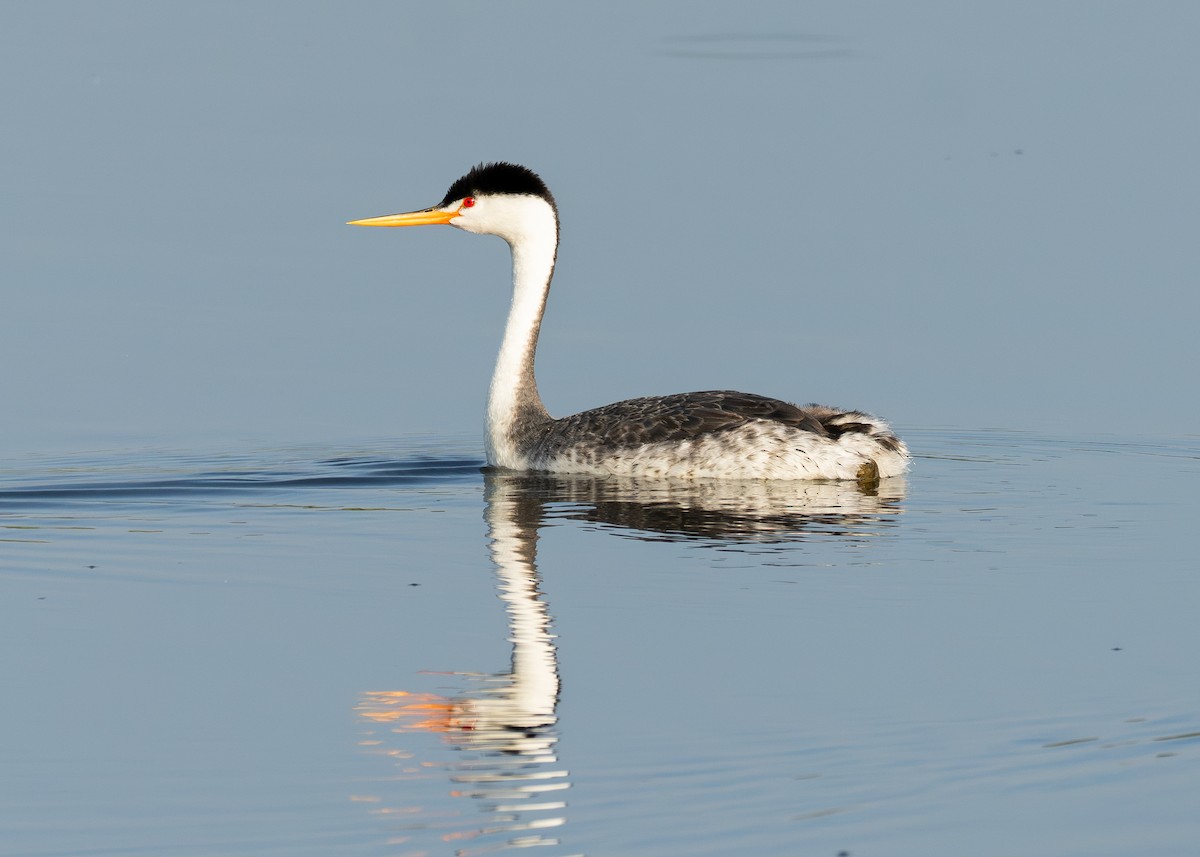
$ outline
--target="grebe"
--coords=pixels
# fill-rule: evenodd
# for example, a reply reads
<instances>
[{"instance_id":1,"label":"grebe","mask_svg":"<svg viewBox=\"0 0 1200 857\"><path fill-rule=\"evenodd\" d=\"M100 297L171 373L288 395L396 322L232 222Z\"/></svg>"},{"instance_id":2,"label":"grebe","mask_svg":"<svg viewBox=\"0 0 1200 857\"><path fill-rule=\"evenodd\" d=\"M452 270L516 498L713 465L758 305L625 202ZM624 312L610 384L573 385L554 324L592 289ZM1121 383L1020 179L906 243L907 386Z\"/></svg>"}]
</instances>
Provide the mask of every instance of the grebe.
<instances>
[{"instance_id":1,"label":"grebe","mask_svg":"<svg viewBox=\"0 0 1200 857\"><path fill-rule=\"evenodd\" d=\"M647 477L856 480L868 483L906 471L909 452L883 421L864 413L816 405L799 406L777 399L731 391L711 391L630 399L558 419L551 417L539 397L534 372L536 346L556 260L559 226L556 203L544 182L526 167L504 162L479 165L452 184L440 204L420 211L352 221L350 225L395 227L445 223L473 233L498 235L511 247L513 274L512 302L490 389L487 414L487 460L490 466L516 470Z\"/></svg>"}]
</instances>

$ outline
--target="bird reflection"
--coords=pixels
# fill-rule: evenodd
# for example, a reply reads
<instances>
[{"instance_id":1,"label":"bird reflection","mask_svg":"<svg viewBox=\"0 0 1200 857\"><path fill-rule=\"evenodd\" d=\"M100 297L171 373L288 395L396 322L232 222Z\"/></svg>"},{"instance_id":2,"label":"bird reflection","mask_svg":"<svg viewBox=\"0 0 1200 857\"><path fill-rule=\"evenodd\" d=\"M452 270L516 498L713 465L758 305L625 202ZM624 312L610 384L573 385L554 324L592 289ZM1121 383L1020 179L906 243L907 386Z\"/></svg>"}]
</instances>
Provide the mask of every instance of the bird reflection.
<instances>
[{"instance_id":1,"label":"bird reflection","mask_svg":"<svg viewBox=\"0 0 1200 857\"><path fill-rule=\"evenodd\" d=\"M479 684L472 691L453 698L396 691L366 692L358 708L360 715L379 724L390 723L404 731L435 731L470 757L451 766L450 779L456 785L453 794L477 800L486 818L480 827L447 832L441 837L447 841L471 840L471 847L457 849L454 854L464 857L514 848L559 845L559 840L546 832L563 825L568 772L560 768L555 754L559 674L546 602L541 598L535 555L542 502L513 482L489 476L484 489L491 556L497 572L499 593L507 612L512 650L509 672L469 676Z\"/></svg>"},{"instance_id":2,"label":"bird reflection","mask_svg":"<svg viewBox=\"0 0 1200 857\"><path fill-rule=\"evenodd\" d=\"M539 517L578 520L601 525L622 535L649 541L703 541L722 547L752 544L786 543L831 536L841 539L866 539L894 524L906 492L906 479L897 476L870 484L836 481L642 480L541 474L494 476L520 485L523 492L536 496L543 507Z\"/></svg>"},{"instance_id":3,"label":"bird reflection","mask_svg":"<svg viewBox=\"0 0 1200 857\"><path fill-rule=\"evenodd\" d=\"M642 482L609 478L488 472L485 477L485 514L498 589L507 614L511 649L510 670L497 674L466 674L473 686L455 697L399 691L364 692L357 709L362 718L397 732L437 733L465 756L448 767L454 795L475 800L483 818L462 828L461 816L439 820L410 817L403 830L440 828L442 841L458 843L455 857L469 857L524 847L561 845L558 835L566 821L569 772L559 764L557 714L560 680L548 606L541 593L536 551L539 528L556 519L584 521L625 536L648 540L696 540L725 548L800 541L823 536L845 539L868 539L894 523L904 496L904 482L893 477L870 487L850 483L780 482ZM408 752L384 749L416 776ZM408 842L408 836L399 836L392 843Z\"/></svg>"}]
</instances>

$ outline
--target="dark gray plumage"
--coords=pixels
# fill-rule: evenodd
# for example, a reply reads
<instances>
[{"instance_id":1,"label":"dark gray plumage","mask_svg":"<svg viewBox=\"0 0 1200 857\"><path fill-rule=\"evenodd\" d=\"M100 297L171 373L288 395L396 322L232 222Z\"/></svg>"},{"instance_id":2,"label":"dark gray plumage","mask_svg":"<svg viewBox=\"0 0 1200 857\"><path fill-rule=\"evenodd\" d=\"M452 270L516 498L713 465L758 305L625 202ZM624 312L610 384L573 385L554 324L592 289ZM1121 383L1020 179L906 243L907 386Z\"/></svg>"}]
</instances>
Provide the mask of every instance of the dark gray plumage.
<instances>
[{"instance_id":1,"label":"dark gray plumage","mask_svg":"<svg viewBox=\"0 0 1200 857\"><path fill-rule=\"evenodd\" d=\"M842 411L819 405L799 406L774 398L734 391L702 391L664 396L629 399L561 418L539 426L531 433L532 453L539 458L552 459L571 447L582 445L604 451L635 448L648 444L685 442L742 428L754 421L773 423L833 440L853 431L868 435L887 449L899 449L899 440L889 432L881 432L876 422L866 414L854 411Z\"/></svg>"}]
</instances>

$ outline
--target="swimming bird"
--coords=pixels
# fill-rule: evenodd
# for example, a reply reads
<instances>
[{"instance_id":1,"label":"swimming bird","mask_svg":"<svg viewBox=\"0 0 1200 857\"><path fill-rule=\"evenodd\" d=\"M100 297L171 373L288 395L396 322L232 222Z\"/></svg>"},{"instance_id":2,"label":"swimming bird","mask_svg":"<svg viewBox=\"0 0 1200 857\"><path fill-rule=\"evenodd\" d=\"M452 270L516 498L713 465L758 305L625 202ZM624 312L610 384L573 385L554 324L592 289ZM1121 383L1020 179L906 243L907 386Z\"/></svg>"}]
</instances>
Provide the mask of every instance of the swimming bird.
<instances>
[{"instance_id":1,"label":"swimming bird","mask_svg":"<svg viewBox=\"0 0 1200 857\"><path fill-rule=\"evenodd\" d=\"M490 466L515 470L663 478L824 479L871 483L906 471L909 456L906 446L883 421L864 413L811 404L801 407L782 400L733 391L709 391L630 399L557 419L550 416L539 395L534 372L536 347L555 264L559 239L558 209L552 194L537 173L515 163L481 164L453 183L439 204L419 211L351 221L350 225L389 227L447 224L472 233L498 235L509 244L512 256L512 302L490 388L487 410L487 460Z\"/></svg>"}]
</instances>

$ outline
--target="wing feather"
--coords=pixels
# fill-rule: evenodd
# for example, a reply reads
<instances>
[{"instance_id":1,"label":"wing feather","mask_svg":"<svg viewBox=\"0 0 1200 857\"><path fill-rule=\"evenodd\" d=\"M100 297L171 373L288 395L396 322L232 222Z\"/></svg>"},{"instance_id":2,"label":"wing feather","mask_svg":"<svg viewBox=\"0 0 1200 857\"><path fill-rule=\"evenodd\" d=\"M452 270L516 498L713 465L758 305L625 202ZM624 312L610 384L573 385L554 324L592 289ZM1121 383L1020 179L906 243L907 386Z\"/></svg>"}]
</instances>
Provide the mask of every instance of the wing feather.
<instances>
[{"instance_id":1,"label":"wing feather","mask_svg":"<svg viewBox=\"0 0 1200 857\"><path fill-rule=\"evenodd\" d=\"M826 437L834 436L854 429L849 425L830 426L826 421L833 416L844 416L845 412L819 407L806 409L784 401L762 396L731 391L705 391L660 397L645 397L622 401L556 420L546 438L544 452L552 452L560 443L587 443L610 448L626 448L655 443L677 443L737 428L755 420L778 423Z\"/></svg>"}]
</instances>

